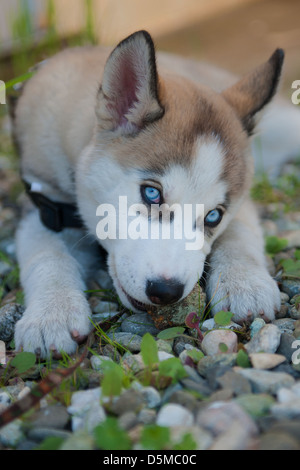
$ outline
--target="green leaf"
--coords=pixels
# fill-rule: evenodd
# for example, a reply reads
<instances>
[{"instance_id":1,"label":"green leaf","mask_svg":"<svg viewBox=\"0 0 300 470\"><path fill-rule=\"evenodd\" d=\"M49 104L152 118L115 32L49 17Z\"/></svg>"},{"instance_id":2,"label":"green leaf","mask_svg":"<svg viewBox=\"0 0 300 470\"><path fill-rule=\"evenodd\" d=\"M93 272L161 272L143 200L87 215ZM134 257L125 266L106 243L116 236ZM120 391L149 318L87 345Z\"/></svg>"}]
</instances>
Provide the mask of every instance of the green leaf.
<instances>
[{"instance_id":1,"label":"green leaf","mask_svg":"<svg viewBox=\"0 0 300 470\"><path fill-rule=\"evenodd\" d=\"M204 357L204 353L201 351L196 349L192 349L190 350L186 350L187 355L195 362L197 362Z\"/></svg>"},{"instance_id":2,"label":"green leaf","mask_svg":"<svg viewBox=\"0 0 300 470\"><path fill-rule=\"evenodd\" d=\"M185 329L184 327L172 327L167 329L166 329L158 333L157 338L164 340L172 339L184 333Z\"/></svg>"},{"instance_id":3,"label":"green leaf","mask_svg":"<svg viewBox=\"0 0 300 470\"><path fill-rule=\"evenodd\" d=\"M294 254L294 256L296 260L300 260L300 249L297 249Z\"/></svg>"},{"instance_id":4,"label":"green leaf","mask_svg":"<svg viewBox=\"0 0 300 470\"><path fill-rule=\"evenodd\" d=\"M222 343L219 343L219 348L220 352L225 353L228 351L228 346L224 343L220 342Z\"/></svg>"},{"instance_id":5,"label":"green leaf","mask_svg":"<svg viewBox=\"0 0 300 470\"><path fill-rule=\"evenodd\" d=\"M143 337L141 343L141 353L143 361L146 366L152 367L153 365L154 364L159 362L158 355L158 349L156 341L150 333L146 333Z\"/></svg>"},{"instance_id":6,"label":"green leaf","mask_svg":"<svg viewBox=\"0 0 300 470\"><path fill-rule=\"evenodd\" d=\"M125 431L119 427L117 419L113 417L108 417L104 422L97 426L94 430L94 434L97 448L104 450L131 450L131 442Z\"/></svg>"},{"instance_id":7,"label":"green leaf","mask_svg":"<svg viewBox=\"0 0 300 470\"><path fill-rule=\"evenodd\" d=\"M108 397L117 396L121 393L124 376L125 375L123 369L117 364L111 361L103 361L104 376L101 383L102 391L103 395Z\"/></svg>"},{"instance_id":8,"label":"green leaf","mask_svg":"<svg viewBox=\"0 0 300 470\"><path fill-rule=\"evenodd\" d=\"M226 326L230 324L231 320L234 315L232 312L226 311L219 311L214 317L214 319L215 323L221 326Z\"/></svg>"},{"instance_id":9,"label":"green leaf","mask_svg":"<svg viewBox=\"0 0 300 470\"><path fill-rule=\"evenodd\" d=\"M286 259L280 261L280 263L284 270L285 275L288 276L296 277L300 277L300 260Z\"/></svg>"},{"instance_id":10,"label":"green leaf","mask_svg":"<svg viewBox=\"0 0 300 470\"><path fill-rule=\"evenodd\" d=\"M23 352L19 353L14 357L10 363L13 367L16 367L17 371L21 374L25 372L35 365L36 359L36 357L34 353L28 352Z\"/></svg>"},{"instance_id":11,"label":"green leaf","mask_svg":"<svg viewBox=\"0 0 300 470\"><path fill-rule=\"evenodd\" d=\"M265 249L268 254L273 255L278 253L283 250L287 246L288 242L286 239L277 237L275 236L267 236L265 242Z\"/></svg>"},{"instance_id":12,"label":"green leaf","mask_svg":"<svg viewBox=\"0 0 300 470\"><path fill-rule=\"evenodd\" d=\"M150 426L145 426L142 432L141 439L141 443L144 449L153 450L164 450L170 441L170 433L169 428L156 425L148 425Z\"/></svg>"},{"instance_id":13,"label":"green leaf","mask_svg":"<svg viewBox=\"0 0 300 470\"><path fill-rule=\"evenodd\" d=\"M181 441L173 446L173 449L176 450L195 450L197 449L197 445L191 433L188 433L184 435Z\"/></svg>"},{"instance_id":14,"label":"green leaf","mask_svg":"<svg viewBox=\"0 0 300 470\"><path fill-rule=\"evenodd\" d=\"M251 366L251 364L248 356L246 352L242 349L241 348L238 352L236 361L238 366L242 367L243 368L250 368Z\"/></svg>"},{"instance_id":15,"label":"green leaf","mask_svg":"<svg viewBox=\"0 0 300 470\"><path fill-rule=\"evenodd\" d=\"M49 437L44 440L38 447L36 450L59 450L64 441L64 439L60 437L58 437L52 436L54 437Z\"/></svg>"},{"instance_id":16,"label":"green leaf","mask_svg":"<svg viewBox=\"0 0 300 470\"><path fill-rule=\"evenodd\" d=\"M185 377L186 377L187 373L184 368L179 358L170 358L160 362L159 365L159 374L163 376L171 377L173 380L173 382L175 382Z\"/></svg>"}]
</instances>

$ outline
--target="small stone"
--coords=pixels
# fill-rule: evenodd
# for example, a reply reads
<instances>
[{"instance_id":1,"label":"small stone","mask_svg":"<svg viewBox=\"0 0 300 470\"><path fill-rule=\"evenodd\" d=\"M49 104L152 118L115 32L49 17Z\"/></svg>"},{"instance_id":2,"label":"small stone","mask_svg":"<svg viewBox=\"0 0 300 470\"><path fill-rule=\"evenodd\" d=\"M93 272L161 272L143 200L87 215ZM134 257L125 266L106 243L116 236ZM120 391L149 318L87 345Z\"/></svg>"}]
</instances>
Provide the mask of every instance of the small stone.
<instances>
[{"instance_id":1,"label":"small stone","mask_svg":"<svg viewBox=\"0 0 300 470\"><path fill-rule=\"evenodd\" d=\"M253 322L251 323L250 328L250 335L252 339L258 332L259 331L266 325L265 321L261 318L255 318Z\"/></svg>"},{"instance_id":2,"label":"small stone","mask_svg":"<svg viewBox=\"0 0 300 470\"><path fill-rule=\"evenodd\" d=\"M126 390L111 404L110 408L112 412L118 416L122 415L126 411L132 411L135 413L139 412L146 404L146 399L142 392L131 388Z\"/></svg>"},{"instance_id":3,"label":"small stone","mask_svg":"<svg viewBox=\"0 0 300 470\"><path fill-rule=\"evenodd\" d=\"M105 365L102 364L105 362L109 361L113 362L112 361L109 357L100 355L92 355L90 359L91 365L93 369L103 373Z\"/></svg>"},{"instance_id":4,"label":"small stone","mask_svg":"<svg viewBox=\"0 0 300 470\"><path fill-rule=\"evenodd\" d=\"M252 436L247 430L242 423L237 420L233 420L229 425L225 433L224 432L215 439L209 450L244 450L251 447L253 440Z\"/></svg>"},{"instance_id":5,"label":"small stone","mask_svg":"<svg viewBox=\"0 0 300 470\"><path fill-rule=\"evenodd\" d=\"M22 429L22 421L19 419L17 419L0 429L0 443L7 447L16 447L17 445L23 438L24 437Z\"/></svg>"},{"instance_id":6,"label":"small stone","mask_svg":"<svg viewBox=\"0 0 300 470\"><path fill-rule=\"evenodd\" d=\"M204 357L198 362L197 367L198 372L201 376L206 377L207 371L213 366L217 365L228 366L232 367L236 364L237 354L238 353L234 353L230 354L217 354L212 356L208 356Z\"/></svg>"},{"instance_id":7,"label":"small stone","mask_svg":"<svg viewBox=\"0 0 300 470\"><path fill-rule=\"evenodd\" d=\"M190 378L185 378L181 380L181 383L185 389L196 393L197 396L204 397L209 397L211 394L211 389L207 381L203 379L203 378L199 376L199 380L196 381Z\"/></svg>"},{"instance_id":8,"label":"small stone","mask_svg":"<svg viewBox=\"0 0 300 470\"><path fill-rule=\"evenodd\" d=\"M299 445L297 442L297 440L283 432L274 432L272 430L262 435L257 446L257 450L271 450L275 451L282 450L299 450Z\"/></svg>"},{"instance_id":9,"label":"small stone","mask_svg":"<svg viewBox=\"0 0 300 470\"><path fill-rule=\"evenodd\" d=\"M229 370L219 377L217 379L218 384L224 389L228 389L232 390L234 395L237 396L244 394L247 394L251 392L251 387L249 381L245 378L238 374L232 370Z\"/></svg>"},{"instance_id":10,"label":"small stone","mask_svg":"<svg viewBox=\"0 0 300 470\"><path fill-rule=\"evenodd\" d=\"M135 413L131 411L128 411L124 413L118 418L118 422L121 428L126 431L132 428L137 425L138 421Z\"/></svg>"},{"instance_id":11,"label":"small stone","mask_svg":"<svg viewBox=\"0 0 300 470\"><path fill-rule=\"evenodd\" d=\"M156 342L159 351L164 351L171 354L173 351L172 346L173 340L170 341L158 339Z\"/></svg>"},{"instance_id":12,"label":"small stone","mask_svg":"<svg viewBox=\"0 0 300 470\"><path fill-rule=\"evenodd\" d=\"M285 386L290 387L295 383L295 379L290 375L286 373L282 372L276 372L264 370L254 369L237 369L236 371L241 374L249 380L252 385L252 389L254 393L266 393L275 394L280 388Z\"/></svg>"},{"instance_id":13,"label":"small stone","mask_svg":"<svg viewBox=\"0 0 300 470\"><path fill-rule=\"evenodd\" d=\"M9 405L11 404L11 398L10 394L4 391L2 392L0 392L0 404L5 406L4 407L10 406Z\"/></svg>"},{"instance_id":14,"label":"small stone","mask_svg":"<svg viewBox=\"0 0 300 470\"><path fill-rule=\"evenodd\" d=\"M70 417L65 407L58 405L50 405L47 407L34 412L30 417L30 422L34 424L35 427L44 427L51 428L62 429L66 426L70 418Z\"/></svg>"},{"instance_id":15,"label":"small stone","mask_svg":"<svg viewBox=\"0 0 300 470\"><path fill-rule=\"evenodd\" d=\"M253 353L260 352L275 353L279 345L281 333L279 329L276 325L271 324L267 324L261 328L245 346L246 351L247 350L248 354Z\"/></svg>"},{"instance_id":16,"label":"small stone","mask_svg":"<svg viewBox=\"0 0 300 470\"><path fill-rule=\"evenodd\" d=\"M293 307L291 308L289 313L290 313L291 318L295 320L299 320L300 318L300 309L295 306L291 306Z\"/></svg>"},{"instance_id":17,"label":"small stone","mask_svg":"<svg viewBox=\"0 0 300 470\"><path fill-rule=\"evenodd\" d=\"M125 348L134 353L136 352L140 352L141 348L141 344L142 338L141 336L125 332L119 332L115 333L109 333L108 335L114 342L118 343Z\"/></svg>"},{"instance_id":18,"label":"small stone","mask_svg":"<svg viewBox=\"0 0 300 470\"><path fill-rule=\"evenodd\" d=\"M67 439L71 436L71 432L65 430L52 428L50 427L42 427L38 426L40 427L35 427L29 430L27 434L27 437L31 440L36 442L39 443L46 439L46 438L53 437L58 437L63 439Z\"/></svg>"},{"instance_id":19,"label":"small stone","mask_svg":"<svg viewBox=\"0 0 300 470\"><path fill-rule=\"evenodd\" d=\"M14 335L14 330L16 322L21 318L23 313L25 309L22 305L14 303L10 303L12 304L7 304L0 308L0 340L7 342L11 341Z\"/></svg>"},{"instance_id":20,"label":"small stone","mask_svg":"<svg viewBox=\"0 0 300 470\"><path fill-rule=\"evenodd\" d=\"M186 391L182 390L178 390L173 393L170 398L169 402L171 403L175 403L182 406L187 409L193 413L197 412L199 402L198 401L192 394Z\"/></svg>"},{"instance_id":21,"label":"small stone","mask_svg":"<svg viewBox=\"0 0 300 470\"><path fill-rule=\"evenodd\" d=\"M201 344L201 347L205 354L209 356L222 353L222 352L228 354L233 353L237 351L237 335L233 332L229 330L213 330L206 334ZM225 345L223 350L220 345Z\"/></svg>"},{"instance_id":22,"label":"small stone","mask_svg":"<svg viewBox=\"0 0 300 470\"><path fill-rule=\"evenodd\" d=\"M159 410L156 421L156 425L163 426L169 427L186 425L184 426L192 426L194 422L194 418L192 413L188 410L182 406L178 404L171 403L165 405Z\"/></svg>"},{"instance_id":23,"label":"small stone","mask_svg":"<svg viewBox=\"0 0 300 470\"><path fill-rule=\"evenodd\" d=\"M292 356L295 350L292 347L293 343L295 342L295 338L292 334L288 333L283 333L281 336L280 342L279 346L277 350L277 354L282 355L286 358L288 362L291 362Z\"/></svg>"},{"instance_id":24,"label":"small stone","mask_svg":"<svg viewBox=\"0 0 300 470\"><path fill-rule=\"evenodd\" d=\"M127 332L135 334L142 336L147 332L153 335L158 335L159 331L155 326L153 321L147 313L142 313L138 314L134 314L130 316L122 322L121 328L123 332Z\"/></svg>"},{"instance_id":25,"label":"small stone","mask_svg":"<svg viewBox=\"0 0 300 470\"><path fill-rule=\"evenodd\" d=\"M214 318L210 318L210 319L204 321L201 326L201 331L205 332L208 331L220 328L225 329L227 329L238 330L242 328L242 326L232 321L228 324L230 325L222 326L221 326L216 323L215 324Z\"/></svg>"},{"instance_id":26,"label":"small stone","mask_svg":"<svg viewBox=\"0 0 300 470\"><path fill-rule=\"evenodd\" d=\"M0 277L3 277L7 275L12 269L11 265L3 261L0 261Z\"/></svg>"},{"instance_id":27,"label":"small stone","mask_svg":"<svg viewBox=\"0 0 300 470\"><path fill-rule=\"evenodd\" d=\"M91 432L95 426L104 421L106 417L105 412L102 406L100 405L101 389L100 387L96 388L82 391L74 392L72 396L71 403L67 410L72 416L72 430L76 431L79 429L86 429Z\"/></svg>"},{"instance_id":28,"label":"small stone","mask_svg":"<svg viewBox=\"0 0 300 470\"><path fill-rule=\"evenodd\" d=\"M285 303L289 302L289 298L288 294L284 293L285 292L280 292L281 304L285 304Z\"/></svg>"},{"instance_id":29,"label":"small stone","mask_svg":"<svg viewBox=\"0 0 300 470\"><path fill-rule=\"evenodd\" d=\"M174 357L174 355L166 352L164 351L158 351L158 357L160 362L161 362Z\"/></svg>"},{"instance_id":30,"label":"small stone","mask_svg":"<svg viewBox=\"0 0 300 470\"><path fill-rule=\"evenodd\" d=\"M197 425L212 433L215 436L225 433L233 421L239 422L246 431L248 436L254 436L257 434L258 430L256 425L249 415L235 402L228 402L218 401L220 402L215 402L209 405L198 413L197 418Z\"/></svg>"},{"instance_id":31,"label":"small stone","mask_svg":"<svg viewBox=\"0 0 300 470\"><path fill-rule=\"evenodd\" d=\"M139 423L146 424L154 424L156 420L156 411L152 409L144 408L138 413L137 420Z\"/></svg>"},{"instance_id":32,"label":"small stone","mask_svg":"<svg viewBox=\"0 0 300 470\"><path fill-rule=\"evenodd\" d=\"M282 291L288 294L290 298L294 297L295 295L299 295L300 293L300 283L293 280L287 279L283 279L282 282L281 287Z\"/></svg>"},{"instance_id":33,"label":"small stone","mask_svg":"<svg viewBox=\"0 0 300 470\"><path fill-rule=\"evenodd\" d=\"M292 332L295 328L295 319L289 318L282 318L275 320L271 323L277 326L281 332L282 333L289 332L287 333L292 333Z\"/></svg>"},{"instance_id":34,"label":"small stone","mask_svg":"<svg viewBox=\"0 0 300 470\"><path fill-rule=\"evenodd\" d=\"M253 353L249 355L252 366L256 369L271 369L282 363L286 361L286 357L282 355L278 354L262 353Z\"/></svg>"},{"instance_id":35,"label":"small stone","mask_svg":"<svg viewBox=\"0 0 300 470\"><path fill-rule=\"evenodd\" d=\"M122 364L124 368L128 370L133 372L135 374L145 369L145 365L142 357L141 354L131 354L123 358Z\"/></svg>"},{"instance_id":36,"label":"small stone","mask_svg":"<svg viewBox=\"0 0 300 470\"><path fill-rule=\"evenodd\" d=\"M161 398L160 394L155 388L150 386L146 386L141 389L141 393L144 397L146 402L146 405L150 408L154 408L158 407L161 403Z\"/></svg>"}]
</instances>

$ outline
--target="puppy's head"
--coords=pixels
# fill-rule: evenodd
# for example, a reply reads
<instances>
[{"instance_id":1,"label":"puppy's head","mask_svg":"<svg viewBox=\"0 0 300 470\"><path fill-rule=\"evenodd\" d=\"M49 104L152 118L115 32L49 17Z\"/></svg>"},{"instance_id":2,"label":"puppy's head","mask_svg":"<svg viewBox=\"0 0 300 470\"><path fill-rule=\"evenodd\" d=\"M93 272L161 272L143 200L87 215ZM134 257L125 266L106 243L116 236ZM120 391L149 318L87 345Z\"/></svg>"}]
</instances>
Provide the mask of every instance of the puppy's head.
<instances>
[{"instance_id":1,"label":"puppy's head","mask_svg":"<svg viewBox=\"0 0 300 470\"><path fill-rule=\"evenodd\" d=\"M82 216L90 230L100 238L100 242L108 252L109 270L120 298L127 307L137 311L159 304L169 304L180 300L189 293L203 272L205 259L210 252L213 242L225 229L240 205L250 186L252 173L252 161L249 151L249 137L254 130L257 113L270 101L276 90L283 59L283 52L277 49L269 60L230 88L219 94L175 75L158 76L153 43L148 33L140 31L127 38L116 47L107 60L96 104L97 125L92 143L81 156L77 177L78 203Z\"/></svg>"}]
</instances>

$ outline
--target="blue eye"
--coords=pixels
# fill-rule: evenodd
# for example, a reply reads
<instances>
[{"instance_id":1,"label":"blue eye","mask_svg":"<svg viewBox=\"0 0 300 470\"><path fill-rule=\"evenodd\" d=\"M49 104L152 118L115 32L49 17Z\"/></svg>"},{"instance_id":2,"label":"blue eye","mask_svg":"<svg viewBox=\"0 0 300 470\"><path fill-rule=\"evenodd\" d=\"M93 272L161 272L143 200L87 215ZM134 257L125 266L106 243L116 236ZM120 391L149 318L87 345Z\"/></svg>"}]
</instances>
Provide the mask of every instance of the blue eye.
<instances>
[{"instance_id":1,"label":"blue eye","mask_svg":"<svg viewBox=\"0 0 300 470\"><path fill-rule=\"evenodd\" d=\"M157 188L148 186L144 186L143 188L142 186L142 196L146 203L151 204L160 204L161 200L161 193Z\"/></svg>"},{"instance_id":2,"label":"blue eye","mask_svg":"<svg viewBox=\"0 0 300 470\"><path fill-rule=\"evenodd\" d=\"M215 209L209 212L208 213L205 218L205 225L212 227L214 227L220 223L222 219L223 215L222 211L219 209Z\"/></svg>"}]
</instances>

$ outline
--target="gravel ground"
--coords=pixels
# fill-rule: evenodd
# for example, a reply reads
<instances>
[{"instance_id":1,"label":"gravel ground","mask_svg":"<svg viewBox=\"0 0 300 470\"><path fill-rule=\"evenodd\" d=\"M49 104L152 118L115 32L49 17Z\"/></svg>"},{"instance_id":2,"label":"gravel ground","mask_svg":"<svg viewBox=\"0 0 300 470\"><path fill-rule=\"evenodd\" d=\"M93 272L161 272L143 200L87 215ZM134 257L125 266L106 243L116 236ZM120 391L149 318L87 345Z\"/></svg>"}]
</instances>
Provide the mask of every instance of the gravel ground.
<instances>
[{"instance_id":1,"label":"gravel ground","mask_svg":"<svg viewBox=\"0 0 300 470\"><path fill-rule=\"evenodd\" d=\"M165 324L154 320L149 315L124 313L117 323L108 331L106 337L95 334L89 353L73 375L40 401L34 409L0 429L0 449L33 449L41 447L68 449L213 449L270 449L300 450L300 365L296 354L300 349L300 226L299 197L299 179L300 165L291 162L283 168L279 187L273 188L265 181L256 184L253 196L260 201L258 206L268 244L268 265L280 288L282 304L276 319L269 325L259 318L243 328L231 322L224 327L207 316L200 324L204 339L200 345L196 329L186 328L169 339L160 331L160 327L184 325L185 314L197 310L198 291L173 316L168 316ZM12 153L7 122L4 118L1 125L0 146L0 295L0 340L4 341L12 357L16 355L12 342L14 325L24 311L22 290L19 284L18 268L15 257L14 233L19 216L20 186L16 160ZM68 364L67 359L40 364L36 363L23 373L16 373L16 367L0 365L0 413L27 394L49 371ZM95 292L89 295L95 323L103 321L120 310L119 305ZM156 341L143 346L143 338L148 331ZM201 310L205 309L205 295L201 290ZM108 383L117 384L108 393ZM103 282L109 285L110 280L104 275ZM276 237L283 237L286 241L282 242Z\"/></svg>"}]
</instances>

